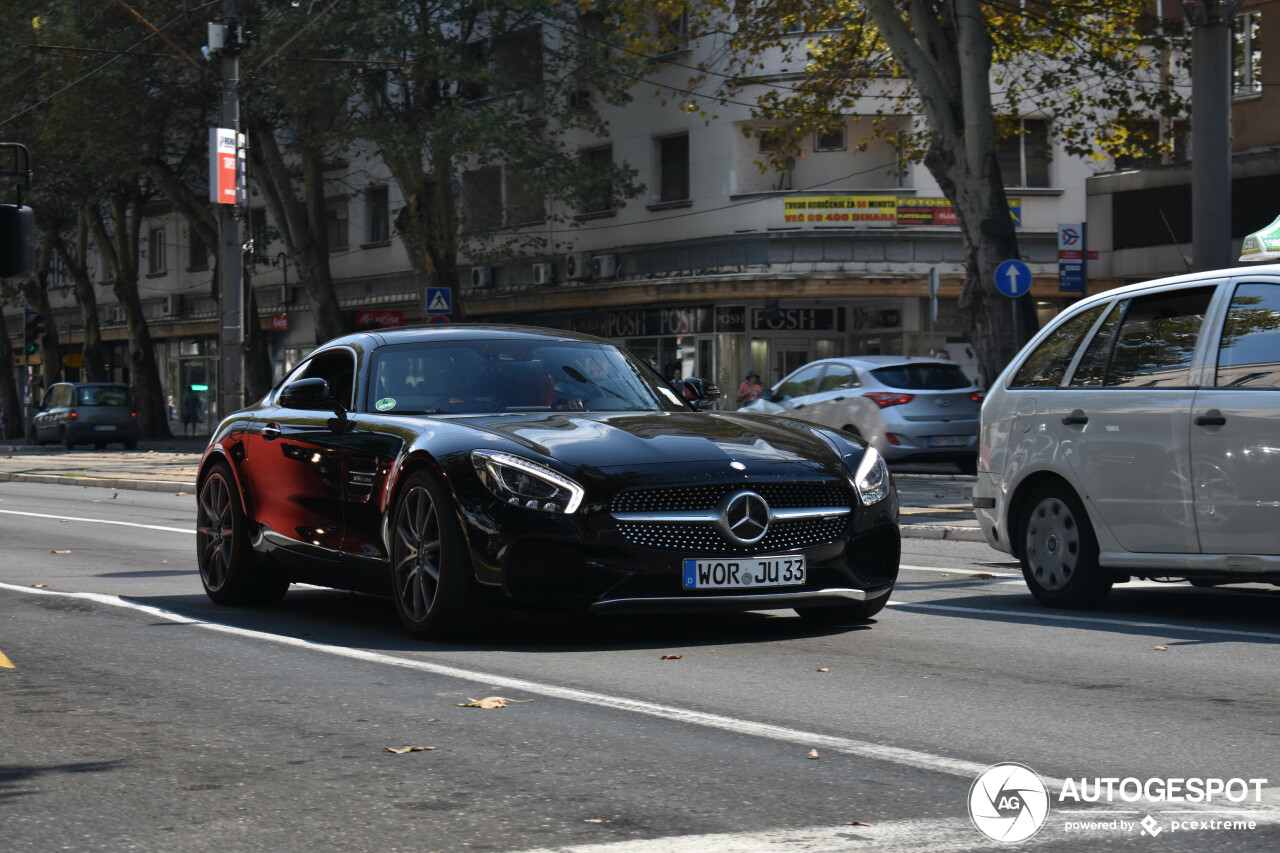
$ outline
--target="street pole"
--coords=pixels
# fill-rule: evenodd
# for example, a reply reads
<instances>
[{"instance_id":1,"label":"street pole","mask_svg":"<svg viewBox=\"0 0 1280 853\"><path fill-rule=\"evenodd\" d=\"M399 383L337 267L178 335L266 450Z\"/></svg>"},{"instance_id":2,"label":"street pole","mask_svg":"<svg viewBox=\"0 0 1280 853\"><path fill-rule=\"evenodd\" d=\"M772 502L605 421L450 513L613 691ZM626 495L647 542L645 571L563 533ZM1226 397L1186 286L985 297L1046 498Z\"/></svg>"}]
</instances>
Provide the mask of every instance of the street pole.
<instances>
[{"instance_id":1,"label":"street pole","mask_svg":"<svg viewBox=\"0 0 1280 853\"><path fill-rule=\"evenodd\" d=\"M244 358L245 338L242 270L243 256L241 229L241 205L235 204L219 204L220 243L219 249L220 313L219 358L220 370L218 401L220 418L244 407ZM220 126L234 130L237 142L237 158L240 150L239 75L240 31L236 0L223 0L223 44L221 52L222 87Z\"/></svg>"},{"instance_id":2,"label":"street pole","mask_svg":"<svg viewBox=\"0 0 1280 853\"><path fill-rule=\"evenodd\" d=\"M1188 23L1193 29L1192 48L1192 209L1193 266L1198 271L1223 268L1232 265L1231 240L1231 114L1232 80L1231 55L1232 25L1241 0L1194 0L1183 5Z\"/></svg>"}]
</instances>

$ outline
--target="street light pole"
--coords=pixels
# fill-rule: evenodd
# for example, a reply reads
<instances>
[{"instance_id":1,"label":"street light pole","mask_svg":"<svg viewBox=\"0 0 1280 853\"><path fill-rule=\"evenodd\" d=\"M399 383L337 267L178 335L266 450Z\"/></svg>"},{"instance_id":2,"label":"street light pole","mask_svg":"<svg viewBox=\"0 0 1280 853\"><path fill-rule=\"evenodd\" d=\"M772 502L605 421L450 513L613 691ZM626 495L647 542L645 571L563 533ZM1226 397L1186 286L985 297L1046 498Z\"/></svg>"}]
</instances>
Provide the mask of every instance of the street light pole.
<instances>
[{"instance_id":1,"label":"street light pole","mask_svg":"<svg viewBox=\"0 0 1280 853\"><path fill-rule=\"evenodd\" d=\"M1231 52L1232 24L1242 0L1194 0L1183 4L1187 22L1192 28L1192 251L1194 268L1199 271L1228 267L1232 264L1231 241L1231 110L1232 88Z\"/></svg>"},{"instance_id":2,"label":"street light pole","mask_svg":"<svg viewBox=\"0 0 1280 853\"><path fill-rule=\"evenodd\" d=\"M219 248L220 314L219 356L220 369L219 392L219 418L244 407L245 328L244 323L244 299L242 273L243 254L241 228L241 204L244 200L238 198L238 204L219 204L220 241ZM222 81L220 126L235 131L237 158L242 147L240 129L239 100L239 82L240 25L236 0L223 0L221 63ZM238 184L242 173L238 168ZM237 185L237 195L242 191Z\"/></svg>"}]
</instances>

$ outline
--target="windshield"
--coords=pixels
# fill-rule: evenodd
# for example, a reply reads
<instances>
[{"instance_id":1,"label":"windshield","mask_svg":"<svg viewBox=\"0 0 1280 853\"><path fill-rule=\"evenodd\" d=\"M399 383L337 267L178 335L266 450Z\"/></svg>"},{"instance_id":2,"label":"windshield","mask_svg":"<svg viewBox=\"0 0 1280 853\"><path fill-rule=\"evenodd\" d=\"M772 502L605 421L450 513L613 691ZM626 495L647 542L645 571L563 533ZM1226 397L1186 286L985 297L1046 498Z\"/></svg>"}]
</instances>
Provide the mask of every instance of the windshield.
<instances>
[{"instance_id":1,"label":"windshield","mask_svg":"<svg viewBox=\"0 0 1280 853\"><path fill-rule=\"evenodd\" d=\"M368 410L392 414L465 414L532 411L642 411L687 409L675 393L652 371L613 346L588 342L505 340L452 340L386 346L375 352L366 404Z\"/></svg>"},{"instance_id":2,"label":"windshield","mask_svg":"<svg viewBox=\"0 0 1280 853\"><path fill-rule=\"evenodd\" d=\"M921 364L906 364L880 368L871 371L872 375L887 387L910 390L949 390L969 388L972 384L958 365L941 363L925 363Z\"/></svg>"},{"instance_id":3,"label":"windshield","mask_svg":"<svg viewBox=\"0 0 1280 853\"><path fill-rule=\"evenodd\" d=\"M78 389L76 406L128 406L128 393L126 388L115 386L83 386Z\"/></svg>"}]
</instances>

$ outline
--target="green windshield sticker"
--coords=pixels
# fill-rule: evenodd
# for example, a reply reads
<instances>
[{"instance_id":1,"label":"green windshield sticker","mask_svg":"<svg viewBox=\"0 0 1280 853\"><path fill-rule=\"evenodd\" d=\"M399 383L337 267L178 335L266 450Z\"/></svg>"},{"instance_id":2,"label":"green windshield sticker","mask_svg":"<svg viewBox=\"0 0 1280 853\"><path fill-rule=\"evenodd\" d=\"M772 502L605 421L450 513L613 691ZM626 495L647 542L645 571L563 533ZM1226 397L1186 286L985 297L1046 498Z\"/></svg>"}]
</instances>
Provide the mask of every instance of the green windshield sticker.
<instances>
[{"instance_id":1,"label":"green windshield sticker","mask_svg":"<svg viewBox=\"0 0 1280 853\"><path fill-rule=\"evenodd\" d=\"M375 405L378 411L387 411L393 409L396 405L395 399L391 398L382 398L377 400Z\"/></svg>"}]
</instances>

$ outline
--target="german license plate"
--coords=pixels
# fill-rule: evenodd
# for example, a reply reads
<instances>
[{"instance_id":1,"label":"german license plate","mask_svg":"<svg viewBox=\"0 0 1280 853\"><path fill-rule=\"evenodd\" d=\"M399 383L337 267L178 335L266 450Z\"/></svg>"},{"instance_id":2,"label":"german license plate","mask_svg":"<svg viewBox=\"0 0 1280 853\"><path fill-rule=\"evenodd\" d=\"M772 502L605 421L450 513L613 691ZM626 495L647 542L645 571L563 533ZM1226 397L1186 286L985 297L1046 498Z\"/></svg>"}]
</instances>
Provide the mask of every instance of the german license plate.
<instances>
[{"instance_id":1,"label":"german license plate","mask_svg":"<svg viewBox=\"0 0 1280 853\"><path fill-rule=\"evenodd\" d=\"M98 425L93 428L97 431L112 431L116 430L116 425Z\"/></svg>"},{"instance_id":2,"label":"german license plate","mask_svg":"<svg viewBox=\"0 0 1280 853\"><path fill-rule=\"evenodd\" d=\"M806 579L805 557L797 555L742 558L697 559L689 558L683 560L683 589L745 589L759 587L777 587L803 584Z\"/></svg>"},{"instance_id":3,"label":"german license plate","mask_svg":"<svg viewBox=\"0 0 1280 853\"><path fill-rule=\"evenodd\" d=\"M930 446L944 447L959 446L965 446L968 441L967 436L932 436L929 440Z\"/></svg>"}]
</instances>

